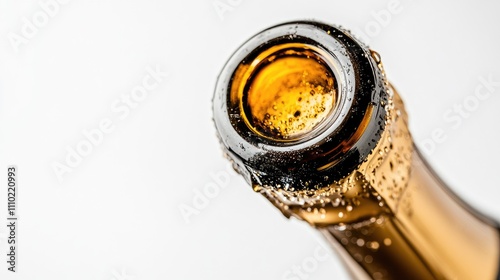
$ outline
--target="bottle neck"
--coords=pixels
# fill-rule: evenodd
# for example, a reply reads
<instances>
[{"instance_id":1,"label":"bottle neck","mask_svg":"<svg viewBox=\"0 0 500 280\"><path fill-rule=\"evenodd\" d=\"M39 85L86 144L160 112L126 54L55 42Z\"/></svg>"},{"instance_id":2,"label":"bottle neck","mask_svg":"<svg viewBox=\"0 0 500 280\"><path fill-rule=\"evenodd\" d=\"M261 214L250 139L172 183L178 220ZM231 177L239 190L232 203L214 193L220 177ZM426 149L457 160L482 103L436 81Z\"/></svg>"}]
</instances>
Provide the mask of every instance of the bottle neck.
<instances>
[{"instance_id":1,"label":"bottle neck","mask_svg":"<svg viewBox=\"0 0 500 280\"><path fill-rule=\"evenodd\" d=\"M337 192L323 191L322 195L300 200L295 199L284 191L254 185L254 189L262 193L287 216L293 216L303 220L318 228L336 248L341 247L347 263L357 276L364 275L374 279L494 279L497 273L499 258L499 235L497 229L455 197L424 161L414 146L407 125L407 118L402 101L391 86L391 99L388 105L389 117L384 133L371 154L356 170L333 187Z\"/></svg>"},{"instance_id":2,"label":"bottle neck","mask_svg":"<svg viewBox=\"0 0 500 280\"><path fill-rule=\"evenodd\" d=\"M330 225L319 229L335 249L341 248L346 263L357 279L438 279L497 279L499 265L499 237L498 230L456 199L421 158L419 153L415 151L412 156L412 173L407 188L402 196L396 212L389 214L382 214L367 220L346 225Z\"/></svg>"},{"instance_id":3,"label":"bottle neck","mask_svg":"<svg viewBox=\"0 0 500 280\"><path fill-rule=\"evenodd\" d=\"M500 244L498 230L493 224L459 200L435 174L418 152L414 152L412 163L412 172L407 189L401 199L399 206L395 215L395 219L399 225L404 230L405 234L433 270L448 279L495 279L498 272L499 252Z\"/></svg>"}]
</instances>

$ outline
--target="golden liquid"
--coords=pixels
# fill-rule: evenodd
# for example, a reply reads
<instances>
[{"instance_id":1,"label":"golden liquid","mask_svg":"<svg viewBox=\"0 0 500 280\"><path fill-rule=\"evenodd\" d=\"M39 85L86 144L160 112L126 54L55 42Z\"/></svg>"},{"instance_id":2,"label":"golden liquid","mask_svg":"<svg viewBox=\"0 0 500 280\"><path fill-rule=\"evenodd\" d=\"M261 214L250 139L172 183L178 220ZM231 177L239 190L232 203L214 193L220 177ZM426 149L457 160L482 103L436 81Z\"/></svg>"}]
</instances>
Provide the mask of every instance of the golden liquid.
<instances>
[{"instance_id":1,"label":"golden liquid","mask_svg":"<svg viewBox=\"0 0 500 280\"><path fill-rule=\"evenodd\" d=\"M253 185L254 190L262 194L288 217L292 216L305 221L317 228L332 242L338 243L358 266L352 270L361 269L361 276L376 279L494 279L498 273L499 251L500 242L498 232L494 227L478 218L474 213L448 193L446 188L421 161L419 155L415 150L407 124L407 118L402 101L390 85L386 84L391 97L388 104L379 104L387 109L386 129L370 155L359 167L344 178L318 190L290 191L271 186ZM231 102L239 102L245 111L247 125L261 136L275 140L292 140L311 132L318 126L335 110L336 94L334 75L328 70L327 63L321 61L321 55L308 45L300 52L297 45L270 48L252 62L240 66L236 73L231 92ZM379 54L372 53L382 71Z\"/></svg>"},{"instance_id":2,"label":"golden liquid","mask_svg":"<svg viewBox=\"0 0 500 280\"><path fill-rule=\"evenodd\" d=\"M243 117L249 127L257 134L277 141L297 139L301 136L310 132L325 120L335 107L336 92L334 75L321 57L318 49L309 45L297 43L289 43L271 47L263 52L247 65L241 65L239 71L248 83L234 86L240 90L239 94L244 114ZM238 84L242 79L237 77L235 80ZM243 73L241 69L246 69Z\"/></svg>"}]
</instances>

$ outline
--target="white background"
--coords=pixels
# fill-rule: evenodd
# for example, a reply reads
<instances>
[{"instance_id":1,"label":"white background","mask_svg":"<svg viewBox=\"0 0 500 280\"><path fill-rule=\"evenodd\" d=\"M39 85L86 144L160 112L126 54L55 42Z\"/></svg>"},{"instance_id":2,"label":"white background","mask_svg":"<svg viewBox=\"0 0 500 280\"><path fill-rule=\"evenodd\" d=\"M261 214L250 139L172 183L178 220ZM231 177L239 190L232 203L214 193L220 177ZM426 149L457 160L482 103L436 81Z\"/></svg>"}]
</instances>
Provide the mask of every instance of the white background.
<instances>
[{"instance_id":1,"label":"white background","mask_svg":"<svg viewBox=\"0 0 500 280\"><path fill-rule=\"evenodd\" d=\"M264 199L253 192L239 176L228 170L217 142L211 118L211 98L218 73L232 52L250 36L274 24L297 19L314 19L344 26L358 34L365 33L370 46L381 54L388 75L405 100L415 141L421 147L435 129L441 129L447 138L426 155L438 172L462 198L484 213L500 221L500 185L499 181L500 135L500 86L496 85L487 99L474 103L474 92L482 77L500 82L500 22L498 2L418 1L394 0L398 10L381 20L381 14L387 15L389 1L241 1L235 0L157 1L72 1L61 5L44 24L41 4L49 1L2 1L0 5L0 228L0 279L91 279L112 280L147 279L286 279L285 274L295 265L300 266L314 257L314 250L326 245L313 229L300 222L286 219ZM18 273L7 272L6 258L6 167L10 164L18 165ZM81 131L97 129L104 119L109 119L114 127L60 182L53 168L55 162L64 164L69 151L86 139ZM171 73L124 117L112 109L148 76L147 67ZM184 219L178 207L192 206L195 196L216 182L211 173L229 181L197 214ZM335 257L321 261L305 275L309 279L347 279L346 273ZM458 124L442 117L453 105L466 102L475 106ZM27 23L23 18L38 24L29 39L21 33ZM25 39L18 45L12 43L13 33Z\"/></svg>"}]
</instances>

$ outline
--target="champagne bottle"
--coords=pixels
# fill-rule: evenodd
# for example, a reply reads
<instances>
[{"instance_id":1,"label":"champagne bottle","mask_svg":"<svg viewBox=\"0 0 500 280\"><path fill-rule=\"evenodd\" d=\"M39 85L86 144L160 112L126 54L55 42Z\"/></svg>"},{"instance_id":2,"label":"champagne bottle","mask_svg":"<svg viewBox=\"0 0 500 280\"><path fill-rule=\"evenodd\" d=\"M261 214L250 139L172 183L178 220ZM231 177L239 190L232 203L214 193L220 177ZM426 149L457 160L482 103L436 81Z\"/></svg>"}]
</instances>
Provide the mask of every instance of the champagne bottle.
<instances>
[{"instance_id":1,"label":"champagne bottle","mask_svg":"<svg viewBox=\"0 0 500 280\"><path fill-rule=\"evenodd\" d=\"M379 54L363 44L343 28L316 22L303 21L282 24L260 32L241 46L226 63L218 79L213 101L214 120L221 146L236 171L242 175L255 191L264 196L287 217L294 217L304 221L319 230L338 253L355 279L498 279L500 242L498 227L494 222L476 212L454 195L425 162L413 143L408 127L404 105L397 91L388 81Z\"/></svg>"}]
</instances>

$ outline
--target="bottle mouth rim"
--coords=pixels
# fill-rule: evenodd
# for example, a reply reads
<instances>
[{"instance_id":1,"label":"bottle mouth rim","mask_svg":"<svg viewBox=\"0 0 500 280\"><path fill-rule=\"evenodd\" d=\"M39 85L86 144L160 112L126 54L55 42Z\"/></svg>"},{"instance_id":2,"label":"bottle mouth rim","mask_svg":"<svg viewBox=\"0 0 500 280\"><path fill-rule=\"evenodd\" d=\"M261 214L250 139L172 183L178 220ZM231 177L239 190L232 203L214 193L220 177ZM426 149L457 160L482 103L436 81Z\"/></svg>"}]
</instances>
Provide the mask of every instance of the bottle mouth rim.
<instances>
[{"instance_id":1,"label":"bottle mouth rim","mask_svg":"<svg viewBox=\"0 0 500 280\"><path fill-rule=\"evenodd\" d=\"M260 148L270 151L282 152L305 149L318 144L323 139L332 134L341 126L343 118L347 116L352 104L354 94L355 78L348 74L355 72L354 65L350 62L350 58L345 47L328 33L314 25L303 22L287 23L269 28L256 35L243 44L231 57L220 74L215 91L221 94L220 98L214 97L214 106L217 102L222 111L214 109L214 113L227 111L226 118L221 118L221 125L234 127L232 139L238 139L245 146L246 138L258 138ZM269 141L254 133L247 125L236 125L242 121L241 115L240 104L231 102L231 84L233 83L238 66L249 63L271 46L288 43L298 43L315 46L315 51L319 52L335 76L337 83L337 105L332 115L324 123L328 124L328 129L318 129L300 141Z\"/></svg>"},{"instance_id":2,"label":"bottle mouth rim","mask_svg":"<svg viewBox=\"0 0 500 280\"><path fill-rule=\"evenodd\" d=\"M370 50L341 28L316 22L302 21L281 24L265 30L252 37L237 49L225 65L218 79L213 100L214 120L219 139L226 153L237 166L237 170L252 184L281 186L293 184L295 189L311 189L339 179L346 175L360 164L372 150L380 138L385 124L386 111L380 104L387 101L387 90L384 77L377 66L377 62L371 57ZM273 46L290 43L314 46L314 51L320 55L334 76L336 83L336 104L327 117L304 137L300 137L285 141L264 137L253 129L245 119L245 112L240 100L242 90L238 90L234 93L233 83L238 84L236 72L243 65L249 65L264 51ZM297 178L307 173L310 180L298 182Z\"/></svg>"}]
</instances>

